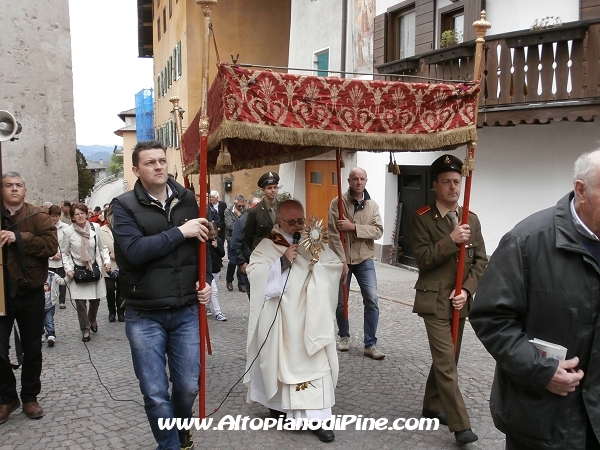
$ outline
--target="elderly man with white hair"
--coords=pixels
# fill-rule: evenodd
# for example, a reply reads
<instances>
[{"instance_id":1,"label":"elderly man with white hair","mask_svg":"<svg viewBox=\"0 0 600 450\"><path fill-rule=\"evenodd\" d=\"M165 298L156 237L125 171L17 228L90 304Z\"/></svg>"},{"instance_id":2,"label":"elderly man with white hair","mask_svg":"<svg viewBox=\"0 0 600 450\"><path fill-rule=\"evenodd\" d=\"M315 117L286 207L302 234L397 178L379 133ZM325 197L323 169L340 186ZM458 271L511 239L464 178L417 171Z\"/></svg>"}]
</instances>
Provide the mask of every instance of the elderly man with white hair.
<instances>
[{"instance_id":1,"label":"elderly man with white hair","mask_svg":"<svg viewBox=\"0 0 600 450\"><path fill-rule=\"evenodd\" d=\"M600 149L580 156L574 167L574 190L563 197L555 206L536 213L522 221L503 237L480 282L470 317L475 332L497 363L490 399L490 407L496 427L506 434L506 449L600 449ZM548 357L532 343L533 338L566 348L566 355L560 360Z\"/></svg>"}]
</instances>

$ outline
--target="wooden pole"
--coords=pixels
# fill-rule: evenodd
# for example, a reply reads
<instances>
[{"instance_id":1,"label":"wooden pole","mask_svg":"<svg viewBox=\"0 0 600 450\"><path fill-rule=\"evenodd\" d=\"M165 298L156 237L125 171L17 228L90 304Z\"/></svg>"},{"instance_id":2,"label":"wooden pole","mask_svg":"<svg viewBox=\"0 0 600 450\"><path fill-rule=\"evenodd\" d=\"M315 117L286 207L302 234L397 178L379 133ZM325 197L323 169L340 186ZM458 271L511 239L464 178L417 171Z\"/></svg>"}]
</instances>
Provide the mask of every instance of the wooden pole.
<instances>
[{"instance_id":1,"label":"wooden pole","mask_svg":"<svg viewBox=\"0 0 600 450\"><path fill-rule=\"evenodd\" d=\"M5 316L6 314L5 292L4 285L4 263L3 259L4 249L0 247L0 308L0 316ZM2 161L1 140L0 143L0 174L2 174ZM2 222L0 219L0 231L2 228ZM2 202L2 210L4 210L3 201Z\"/></svg>"},{"instance_id":2,"label":"wooden pole","mask_svg":"<svg viewBox=\"0 0 600 450\"><path fill-rule=\"evenodd\" d=\"M204 39L202 54L201 112L199 128L201 138L199 153L199 217L206 217L207 182L207 146L209 123L207 108L208 81L209 75L209 46L211 15L212 7L217 4L217 0L196 0L197 5L201 7L204 18L203 23L203 35ZM206 418L206 378L205 369L208 326L206 315L206 306L201 304L198 309L199 317L200 351L199 405L199 418ZM199 277L200 289L204 288L206 280L205 268L206 256L206 243L199 243Z\"/></svg>"},{"instance_id":3,"label":"wooden pole","mask_svg":"<svg viewBox=\"0 0 600 450\"><path fill-rule=\"evenodd\" d=\"M474 163L474 159L476 142L472 141L467 146L467 152L463 167L463 174L466 178L462 214L461 224L468 224L468 219ZM485 11L481 11L481 19L473 23L477 35L474 68L474 80L480 80L483 70L483 50L486 30L490 28L491 24L485 20L486 16ZM458 261L455 288L455 295L458 295L462 289L462 283L464 272L464 265L466 246L464 241L460 247ZM452 338L456 355L457 348L460 310L453 310L452 325ZM477 121L478 101L474 118L475 126L477 126ZM479 91L478 98L481 94L481 90Z\"/></svg>"},{"instance_id":4,"label":"wooden pole","mask_svg":"<svg viewBox=\"0 0 600 450\"><path fill-rule=\"evenodd\" d=\"M343 201L341 183L341 147L336 150L337 183L338 191L338 219L342 221L344 214L343 205ZM342 287L343 293L344 317L348 321L348 287L346 283L343 283ZM339 232L342 249L345 245L345 233Z\"/></svg>"}]
</instances>

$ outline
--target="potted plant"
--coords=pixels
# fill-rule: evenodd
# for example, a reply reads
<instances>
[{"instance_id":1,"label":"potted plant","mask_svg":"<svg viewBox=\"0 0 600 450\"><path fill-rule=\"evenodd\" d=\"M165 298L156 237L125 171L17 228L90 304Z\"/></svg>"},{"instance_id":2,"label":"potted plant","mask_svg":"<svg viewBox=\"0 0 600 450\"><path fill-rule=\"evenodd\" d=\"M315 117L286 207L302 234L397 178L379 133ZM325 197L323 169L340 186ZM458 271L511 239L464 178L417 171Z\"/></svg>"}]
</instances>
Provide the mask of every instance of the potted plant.
<instances>
[{"instance_id":1,"label":"potted plant","mask_svg":"<svg viewBox=\"0 0 600 450\"><path fill-rule=\"evenodd\" d=\"M444 48L455 45L459 44L462 40L462 32L454 29L450 29L452 30L447 30L442 33L440 43L440 48Z\"/></svg>"}]
</instances>

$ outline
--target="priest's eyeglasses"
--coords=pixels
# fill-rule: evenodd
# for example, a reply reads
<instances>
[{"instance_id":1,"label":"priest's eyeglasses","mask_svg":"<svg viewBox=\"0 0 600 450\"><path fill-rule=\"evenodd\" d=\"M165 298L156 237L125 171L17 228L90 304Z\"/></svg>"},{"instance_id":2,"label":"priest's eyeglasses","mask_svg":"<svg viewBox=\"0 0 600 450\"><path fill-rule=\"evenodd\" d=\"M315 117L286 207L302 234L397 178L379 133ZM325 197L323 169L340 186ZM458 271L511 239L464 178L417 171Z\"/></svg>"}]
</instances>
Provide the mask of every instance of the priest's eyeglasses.
<instances>
[{"instance_id":1,"label":"priest's eyeglasses","mask_svg":"<svg viewBox=\"0 0 600 450\"><path fill-rule=\"evenodd\" d=\"M288 224L290 226L295 226L296 224L303 225L304 225L305 221L305 218L301 218L297 219L289 220L280 219L282 220Z\"/></svg>"}]
</instances>

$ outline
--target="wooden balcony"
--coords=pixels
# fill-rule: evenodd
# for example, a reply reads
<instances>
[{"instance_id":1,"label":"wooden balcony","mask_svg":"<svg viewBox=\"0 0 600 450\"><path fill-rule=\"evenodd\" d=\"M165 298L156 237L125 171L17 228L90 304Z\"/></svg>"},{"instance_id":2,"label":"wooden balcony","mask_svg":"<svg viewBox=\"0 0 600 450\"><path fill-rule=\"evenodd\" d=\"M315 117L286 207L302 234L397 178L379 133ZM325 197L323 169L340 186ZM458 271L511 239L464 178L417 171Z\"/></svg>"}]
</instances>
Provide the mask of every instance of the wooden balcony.
<instances>
[{"instance_id":1,"label":"wooden balcony","mask_svg":"<svg viewBox=\"0 0 600 450\"><path fill-rule=\"evenodd\" d=\"M547 123L551 120L592 121L594 116L600 115L600 20L572 22L556 28L534 31L521 31L486 37L484 64L478 121L480 125L513 125L521 123ZM445 80L472 80L474 61L474 40L459 45L380 65L375 68L378 74L403 74L402 81L423 81L422 77L438 82Z\"/></svg>"}]
</instances>

